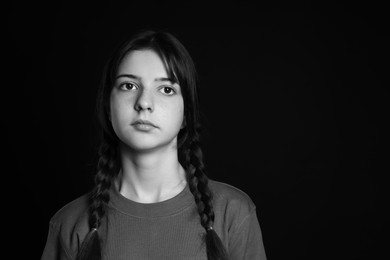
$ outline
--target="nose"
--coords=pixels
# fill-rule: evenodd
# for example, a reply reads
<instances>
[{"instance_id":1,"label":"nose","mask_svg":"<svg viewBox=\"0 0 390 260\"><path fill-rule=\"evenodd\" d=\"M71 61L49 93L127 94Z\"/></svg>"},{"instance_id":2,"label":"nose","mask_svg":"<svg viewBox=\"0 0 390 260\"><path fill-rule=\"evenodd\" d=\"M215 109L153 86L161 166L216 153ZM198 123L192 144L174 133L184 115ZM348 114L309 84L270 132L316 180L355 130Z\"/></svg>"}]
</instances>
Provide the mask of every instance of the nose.
<instances>
[{"instance_id":1,"label":"nose","mask_svg":"<svg viewBox=\"0 0 390 260\"><path fill-rule=\"evenodd\" d=\"M144 89L142 89L139 93L139 95L134 105L135 110L139 112L145 110L152 112L154 110L152 97L150 93Z\"/></svg>"}]
</instances>

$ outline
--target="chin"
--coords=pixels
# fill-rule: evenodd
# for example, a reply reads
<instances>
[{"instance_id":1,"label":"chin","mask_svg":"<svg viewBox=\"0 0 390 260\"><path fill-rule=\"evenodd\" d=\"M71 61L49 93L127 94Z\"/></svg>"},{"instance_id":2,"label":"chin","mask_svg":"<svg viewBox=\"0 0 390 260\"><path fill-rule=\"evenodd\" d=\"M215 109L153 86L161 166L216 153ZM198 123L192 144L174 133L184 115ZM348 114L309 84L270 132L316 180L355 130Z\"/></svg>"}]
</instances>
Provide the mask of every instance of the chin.
<instances>
[{"instance_id":1,"label":"chin","mask_svg":"<svg viewBox=\"0 0 390 260\"><path fill-rule=\"evenodd\" d=\"M164 150L168 149L172 147L175 147L176 142L170 141L165 141L167 142L161 141L159 142L155 140L141 140L136 140L128 141L124 142L122 141L123 145L132 151L132 152L141 153L151 152L163 149Z\"/></svg>"}]
</instances>

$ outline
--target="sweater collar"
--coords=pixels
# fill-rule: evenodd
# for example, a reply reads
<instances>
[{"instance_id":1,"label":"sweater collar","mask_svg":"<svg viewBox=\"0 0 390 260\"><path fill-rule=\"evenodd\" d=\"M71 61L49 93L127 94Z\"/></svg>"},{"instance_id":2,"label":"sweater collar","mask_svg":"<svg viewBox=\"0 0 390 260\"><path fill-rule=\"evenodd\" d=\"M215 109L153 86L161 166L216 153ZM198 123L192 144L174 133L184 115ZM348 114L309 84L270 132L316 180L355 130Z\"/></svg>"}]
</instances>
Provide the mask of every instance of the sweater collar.
<instances>
[{"instance_id":1,"label":"sweater collar","mask_svg":"<svg viewBox=\"0 0 390 260\"><path fill-rule=\"evenodd\" d=\"M155 203L141 203L130 200L125 197L116 189L115 185L112 185L110 192L110 199L109 206L125 214L130 215L135 217L146 218L153 218L166 217L174 215L179 213L195 204L194 198L187 184L185 188L179 193L175 196L167 200Z\"/></svg>"}]
</instances>

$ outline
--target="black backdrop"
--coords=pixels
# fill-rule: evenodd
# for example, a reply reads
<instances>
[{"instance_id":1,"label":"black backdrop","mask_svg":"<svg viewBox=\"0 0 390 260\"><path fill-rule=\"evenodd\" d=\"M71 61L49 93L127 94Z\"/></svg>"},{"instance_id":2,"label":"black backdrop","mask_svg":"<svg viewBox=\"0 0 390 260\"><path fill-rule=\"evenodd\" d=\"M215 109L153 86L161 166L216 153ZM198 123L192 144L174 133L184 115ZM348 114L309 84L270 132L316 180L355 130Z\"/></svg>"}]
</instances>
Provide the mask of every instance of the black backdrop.
<instances>
[{"instance_id":1,"label":"black backdrop","mask_svg":"<svg viewBox=\"0 0 390 260\"><path fill-rule=\"evenodd\" d=\"M382 230L384 223L384 167L383 123L389 119L384 111L387 100L385 96L385 35L388 31L385 26L384 6L377 4L360 4L314 5L307 2L278 4L194 3L167 4L148 2L144 4L129 1L122 3L71 3L67 1L52 3L24 3L19 1L3 8L7 16L3 53L5 64L2 91L3 119L3 160L4 214L6 218L7 241L17 258L39 259L45 243L49 218L62 206L90 189L96 160L94 104L101 69L111 50L134 31L147 28L168 30L177 35L193 56L200 76L203 129L203 145L209 177L229 183L245 191L257 205L268 259L375 259L383 249Z\"/></svg>"}]
</instances>

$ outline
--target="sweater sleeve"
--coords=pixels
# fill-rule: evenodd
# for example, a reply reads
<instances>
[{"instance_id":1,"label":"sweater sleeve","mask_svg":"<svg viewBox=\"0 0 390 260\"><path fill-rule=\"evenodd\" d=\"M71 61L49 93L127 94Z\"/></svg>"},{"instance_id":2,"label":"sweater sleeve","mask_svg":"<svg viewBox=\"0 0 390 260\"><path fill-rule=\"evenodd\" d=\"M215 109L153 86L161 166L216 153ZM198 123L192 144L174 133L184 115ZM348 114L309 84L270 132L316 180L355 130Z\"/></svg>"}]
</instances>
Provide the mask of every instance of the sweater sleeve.
<instances>
[{"instance_id":1,"label":"sweater sleeve","mask_svg":"<svg viewBox=\"0 0 390 260\"><path fill-rule=\"evenodd\" d=\"M58 229L54 226L52 222L50 222L48 235L45 247L43 253L41 257L41 260L69 260L73 259L64 247L63 241L62 240Z\"/></svg>"},{"instance_id":2,"label":"sweater sleeve","mask_svg":"<svg viewBox=\"0 0 390 260\"><path fill-rule=\"evenodd\" d=\"M262 235L259 223L257 218L255 206L251 211L249 215L245 217L239 225L233 230L232 238L229 248L229 252L232 260L266 260L266 256L263 243Z\"/></svg>"}]
</instances>

